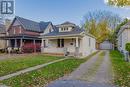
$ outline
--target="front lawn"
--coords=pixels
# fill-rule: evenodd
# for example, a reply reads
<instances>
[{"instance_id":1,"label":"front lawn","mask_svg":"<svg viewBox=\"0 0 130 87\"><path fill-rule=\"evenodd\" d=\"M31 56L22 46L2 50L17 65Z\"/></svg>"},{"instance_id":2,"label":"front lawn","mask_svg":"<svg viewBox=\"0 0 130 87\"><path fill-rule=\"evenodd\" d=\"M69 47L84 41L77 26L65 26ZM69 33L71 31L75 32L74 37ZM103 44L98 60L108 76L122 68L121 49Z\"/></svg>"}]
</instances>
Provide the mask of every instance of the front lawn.
<instances>
[{"instance_id":1,"label":"front lawn","mask_svg":"<svg viewBox=\"0 0 130 87\"><path fill-rule=\"evenodd\" d=\"M130 63L124 61L124 56L118 51L112 51L111 50L110 55L112 62L112 64L114 72L114 80L115 84L119 85L121 87L130 87Z\"/></svg>"},{"instance_id":2,"label":"front lawn","mask_svg":"<svg viewBox=\"0 0 130 87\"><path fill-rule=\"evenodd\" d=\"M21 57L23 58L13 58L2 60L0 62L0 76L6 75L17 71L20 70L30 67L41 64L49 62L60 58L64 58L62 57L49 56L45 56L41 54L37 55L33 55L32 53L32 55Z\"/></svg>"},{"instance_id":3,"label":"front lawn","mask_svg":"<svg viewBox=\"0 0 130 87\"><path fill-rule=\"evenodd\" d=\"M43 86L51 81L61 77L65 75L64 74L70 73L71 72L76 68L82 63L84 62L84 59L68 59L66 60L52 64L40 69L27 73L14 77L11 78L7 80L3 80L2 83L8 85L12 87L45 87Z\"/></svg>"},{"instance_id":4,"label":"front lawn","mask_svg":"<svg viewBox=\"0 0 130 87\"><path fill-rule=\"evenodd\" d=\"M1 83L12 87L43 87L48 83L51 81L55 80L65 75L70 73L74 70L82 63L86 61L91 58L91 57L97 53L96 51L95 53L94 53L86 58L82 59L71 58L66 60L63 60L63 61L52 64L49 65L43 68L36 70L23 74L19 75L20 76L13 77L9 79L1 81Z\"/></svg>"}]
</instances>

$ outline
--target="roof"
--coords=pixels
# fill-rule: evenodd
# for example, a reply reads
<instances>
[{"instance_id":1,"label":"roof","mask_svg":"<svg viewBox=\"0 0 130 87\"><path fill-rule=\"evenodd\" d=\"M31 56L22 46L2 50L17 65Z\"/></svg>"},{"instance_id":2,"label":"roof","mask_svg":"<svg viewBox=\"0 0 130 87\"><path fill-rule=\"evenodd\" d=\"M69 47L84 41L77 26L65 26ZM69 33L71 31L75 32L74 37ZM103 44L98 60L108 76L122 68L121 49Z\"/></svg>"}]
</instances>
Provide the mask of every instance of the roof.
<instances>
[{"instance_id":1,"label":"roof","mask_svg":"<svg viewBox=\"0 0 130 87\"><path fill-rule=\"evenodd\" d=\"M130 29L130 20L129 22L122 26L120 30L119 31L117 36L118 36L126 29Z\"/></svg>"},{"instance_id":2,"label":"roof","mask_svg":"<svg viewBox=\"0 0 130 87\"><path fill-rule=\"evenodd\" d=\"M55 30L53 32L43 35L46 37L50 36L48 37L55 36L60 36L73 35L78 35L82 33L83 31L84 33L84 30L79 28L77 25L75 28L74 27L72 31L63 32L59 32L58 26L57 28L55 25Z\"/></svg>"},{"instance_id":3,"label":"roof","mask_svg":"<svg viewBox=\"0 0 130 87\"><path fill-rule=\"evenodd\" d=\"M6 33L6 29L5 25L1 24L0 25L0 33Z\"/></svg>"},{"instance_id":4,"label":"roof","mask_svg":"<svg viewBox=\"0 0 130 87\"><path fill-rule=\"evenodd\" d=\"M75 25L75 24L68 21L65 22L59 25Z\"/></svg>"},{"instance_id":5,"label":"roof","mask_svg":"<svg viewBox=\"0 0 130 87\"><path fill-rule=\"evenodd\" d=\"M44 32L44 31L51 22L39 22L41 23L37 22L27 19L17 16L14 18L16 19L23 25L24 29L31 31L38 32Z\"/></svg>"}]
</instances>

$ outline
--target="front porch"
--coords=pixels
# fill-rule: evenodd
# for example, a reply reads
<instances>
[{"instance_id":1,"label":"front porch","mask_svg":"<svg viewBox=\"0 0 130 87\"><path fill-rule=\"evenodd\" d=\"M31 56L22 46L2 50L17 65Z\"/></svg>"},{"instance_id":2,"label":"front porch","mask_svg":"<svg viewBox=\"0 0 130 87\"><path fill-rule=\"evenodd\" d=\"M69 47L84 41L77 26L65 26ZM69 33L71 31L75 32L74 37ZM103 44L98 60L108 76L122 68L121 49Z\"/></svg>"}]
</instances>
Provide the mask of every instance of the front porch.
<instances>
[{"instance_id":1,"label":"front porch","mask_svg":"<svg viewBox=\"0 0 130 87\"><path fill-rule=\"evenodd\" d=\"M81 56L82 56L81 46L82 40L80 37L62 37L58 38L52 38L42 39L42 52L44 53L57 55L72 56L78 56L76 57Z\"/></svg>"},{"instance_id":2,"label":"front porch","mask_svg":"<svg viewBox=\"0 0 130 87\"><path fill-rule=\"evenodd\" d=\"M10 53L28 53L37 52L41 52L40 47L41 49L41 39L36 37L34 38L35 37L21 36L14 36L16 37L12 36L6 36L2 38L7 41L7 51Z\"/></svg>"}]
</instances>

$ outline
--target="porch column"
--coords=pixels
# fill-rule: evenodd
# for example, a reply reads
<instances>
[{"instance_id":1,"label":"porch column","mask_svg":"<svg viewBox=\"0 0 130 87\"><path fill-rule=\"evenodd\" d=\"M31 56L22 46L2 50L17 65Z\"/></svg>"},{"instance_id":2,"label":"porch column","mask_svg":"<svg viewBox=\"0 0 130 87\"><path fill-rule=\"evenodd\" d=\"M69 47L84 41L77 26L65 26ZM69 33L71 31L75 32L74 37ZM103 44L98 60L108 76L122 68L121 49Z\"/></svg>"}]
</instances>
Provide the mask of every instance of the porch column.
<instances>
[{"instance_id":1,"label":"porch column","mask_svg":"<svg viewBox=\"0 0 130 87\"><path fill-rule=\"evenodd\" d=\"M10 45L10 39L5 41L7 42L6 43L7 47L11 46Z\"/></svg>"},{"instance_id":2,"label":"porch column","mask_svg":"<svg viewBox=\"0 0 130 87\"><path fill-rule=\"evenodd\" d=\"M44 48L44 39L42 39L41 47L41 51L43 54L44 50L43 52Z\"/></svg>"},{"instance_id":3,"label":"porch column","mask_svg":"<svg viewBox=\"0 0 130 87\"><path fill-rule=\"evenodd\" d=\"M21 37L20 42L20 51L22 52L23 40Z\"/></svg>"},{"instance_id":4,"label":"porch column","mask_svg":"<svg viewBox=\"0 0 130 87\"><path fill-rule=\"evenodd\" d=\"M22 48L23 44L23 39L21 37L20 42L20 48Z\"/></svg>"},{"instance_id":5,"label":"porch column","mask_svg":"<svg viewBox=\"0 0 130 87\"><path fill-rule=\"evenodd\" d=\"M41 47L44 47L44 39L42 39Z\"/></svg>"},{"instance_id":6,"label":"porch column","mask_svg":"<svg viewBox=\"0 0 130 87\"><path fill-rule=\"evenodd\" d=\"M13 47L17 47L17 39L15 39L15 46Z\"/></svg>"},{"instance_id":7,"label":"porch column","mask_svg":"<svg viewBox=\"0 0 130 87\"><path fill-rule=\"evenodd\" d=\"M76 47L79 47L78 37L76 37Z\"/></svg>"},{"instance_id":8,"label":"porch column","mask_svg":"<svg viewBox=\"0 0 130 87\"><path fill-rule=\"evenodd\" d=\"M36 42L34 38L33 42L34 46L34 54L36 51Z\"/></svg>"},{"instance_id":9,"label":"porch column","mask_svg":"<svg viewBox=\"0 0 130 87\"><path fill-rule=\"evenodd\" d=\"M76 38L76 42L75 53L75 57L78 57L79 55L79 41L77 36Z\"/></svg>"}]
</instances>

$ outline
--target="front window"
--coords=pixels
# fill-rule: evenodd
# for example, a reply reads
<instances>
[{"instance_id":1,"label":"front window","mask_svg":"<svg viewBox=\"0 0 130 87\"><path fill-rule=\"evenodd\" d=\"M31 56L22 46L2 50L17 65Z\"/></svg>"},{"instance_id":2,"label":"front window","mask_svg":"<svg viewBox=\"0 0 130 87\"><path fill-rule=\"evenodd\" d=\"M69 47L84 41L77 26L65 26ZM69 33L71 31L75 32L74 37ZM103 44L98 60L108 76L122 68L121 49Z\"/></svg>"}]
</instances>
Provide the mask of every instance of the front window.
<instances>
[{"instance_id":1,"label":"front window","mask_svg":"<svg viewBox=\"0 0 130 87\"><path fill-rule=\"evenodd\" d=\"M64 47L64 39L58 39L57 42L57 47Z\"/></svg>"}]
</instances>

